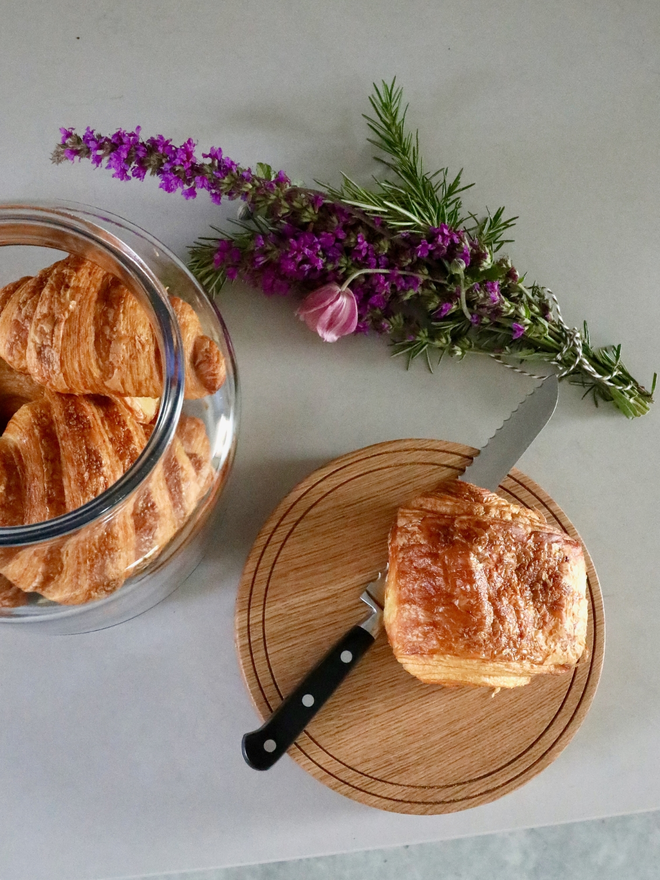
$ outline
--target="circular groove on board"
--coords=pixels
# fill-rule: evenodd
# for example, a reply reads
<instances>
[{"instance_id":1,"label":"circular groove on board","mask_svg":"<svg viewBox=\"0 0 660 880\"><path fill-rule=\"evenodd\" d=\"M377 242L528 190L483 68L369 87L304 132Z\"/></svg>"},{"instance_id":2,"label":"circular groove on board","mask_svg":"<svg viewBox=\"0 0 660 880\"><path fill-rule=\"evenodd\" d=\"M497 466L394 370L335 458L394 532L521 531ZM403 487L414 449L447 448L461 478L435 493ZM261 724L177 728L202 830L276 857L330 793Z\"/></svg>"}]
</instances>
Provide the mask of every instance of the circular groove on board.
<instances>
[{"instance_id":1,"label":"circular groove on board","mask_svg":"<svg viewBox=\"0 0 660 880\"><path fill-rule=\"evenodd\" d=\"M602 597L593 565L587 553L589 620L586 655L574 670L561 676L539 676L530 685L491 697L487 689L445 688L423 685L403 670L392 656L383 634L288 753L319 781L355 800L389 811L423 814L452 812L492 801L522 785L543 770L568 743L584 719L593 698L601 671L604 643ZM366 583L387 563L387 534L397 506L463 471L477 450L445 441L405 440L378 444L343 456L311 474L282 501L262 529L248 557L237 598L236 632L240 663L247 688L261 717L266 718L313 664L348 629L367 615L358 597ZM549 521L579 540L576 530L555 502L534 482L515 469L498 491L514 503L541 510Z\"/></svg>"}]
</instances>

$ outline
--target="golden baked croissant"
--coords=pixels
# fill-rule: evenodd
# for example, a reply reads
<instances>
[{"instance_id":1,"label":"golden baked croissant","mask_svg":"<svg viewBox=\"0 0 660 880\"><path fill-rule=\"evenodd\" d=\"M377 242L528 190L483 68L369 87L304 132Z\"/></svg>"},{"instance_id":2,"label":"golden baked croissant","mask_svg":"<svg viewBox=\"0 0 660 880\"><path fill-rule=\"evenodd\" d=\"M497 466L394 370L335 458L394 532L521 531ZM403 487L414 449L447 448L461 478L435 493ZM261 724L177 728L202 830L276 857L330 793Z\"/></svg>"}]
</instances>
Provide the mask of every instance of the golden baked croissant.
<instances>
[{"instance_id":1,"label":"golden baked croissant","mask_svg":"<svg viewBox=\"0 0 660 880\"><path fill-rule=\"evenodd\" d=\"M509 688L527 684L536 673L560 673L576 663L585 649L587 617L585 558L580 543L546 522L540 513L514 505L494 494L462 481L442 485L436 492L416 498L400 510L390 535L389 567L383 620L395 655L404 668L424 682L451 685L465 684Z\"/></svg>"},{"instance_id":2,"label":"golden baked croissant","mask_svg":"<svg viewBox=\"0 0 660 880\"><path fill-rule=\"evenodd\" d=\"M15 586L65 604L78 604L110 594L158 553L182 526L212 482L209 442L202 421L182 415L175 438L163 458L136 496L110 519L46 545L0 549L0 572ZM0 526L13 526L44 521L78 508L111 486L133 464L145 445L152 427L140 424L121 400L97 396L67 395L46 391L42 398L25 405L14 414L0 440Z\"/></svg>"},{"instance_id":3,"label":"golden baked croissant","mask_svg":"<svg viewBox=\"0 0 660 880\"><path fill-rule=\"evenodd\" d=\"M119 280L92 262L70 255L32 277L25 277L0 289L0 356L17 371L29 374L38 384L62 393L95 394L142 398L159 398L162 391L161 366L157 340L146 312L137 299ZM199 398L218 390L225 378L224 360L216 344L203 334L196 312L186 303L173 295L170 300L181 330L185 360L185 396L190 399Z\"/></svg>"}]
</instances>

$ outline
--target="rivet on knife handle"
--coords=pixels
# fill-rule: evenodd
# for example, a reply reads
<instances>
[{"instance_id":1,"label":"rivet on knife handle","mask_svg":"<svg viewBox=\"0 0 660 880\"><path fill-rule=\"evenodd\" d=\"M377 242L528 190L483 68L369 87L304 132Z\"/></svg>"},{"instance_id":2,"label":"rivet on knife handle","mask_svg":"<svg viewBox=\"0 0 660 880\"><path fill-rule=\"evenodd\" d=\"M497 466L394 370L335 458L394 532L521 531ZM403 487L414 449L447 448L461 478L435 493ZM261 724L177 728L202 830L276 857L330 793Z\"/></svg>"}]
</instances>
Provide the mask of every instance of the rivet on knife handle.
<instances>
[{"instance_id":1,"label":"rivet on knife handle","mask_svg":"<svg viewBox=\"0 0 660 880\"><path fill-rule=\"evenodd\" d=\"M360 625L356 625L344 635L303 680L283 701L261 728L244 735L242 742L242 749L245 760L253 769L268 770L286 752L360 659L374 642L374 637Z\"/></svg>"}]
</instances>

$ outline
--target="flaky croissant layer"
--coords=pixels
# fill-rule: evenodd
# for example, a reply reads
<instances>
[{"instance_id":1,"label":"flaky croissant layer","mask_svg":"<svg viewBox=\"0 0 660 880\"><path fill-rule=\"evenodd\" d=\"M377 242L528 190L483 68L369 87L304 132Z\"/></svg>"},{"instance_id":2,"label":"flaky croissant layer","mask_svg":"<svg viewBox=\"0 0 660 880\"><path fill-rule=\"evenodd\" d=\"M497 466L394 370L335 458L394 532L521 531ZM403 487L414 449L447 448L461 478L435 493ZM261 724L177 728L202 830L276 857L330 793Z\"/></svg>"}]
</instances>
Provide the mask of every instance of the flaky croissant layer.
<instances>
[{"instance_id":1,"label":"flaky croissant layer","mask_svg":"<svg viewBox=\"0 0 660 880\"><path fill-rule=\"evenodd\" d=\"M162 390L161 361L156 337L146 312L135 296L115 277L92 262L70 255L32 277L25 277L0 289L0 357L16 370L30 375L38 384L62 393L91 394L145 398L160 398ZM181 331L185 361L185 397L194 400L217 391L225 380L225 363L217 345L203 333L195 311L181 299L171 296L170 300Z\"/></svg>"},{"instance_id":2,"label":"flaky croissant layer","mask_svg":"<svg viewBox=\"0 0 660 880\"><path fill-rule=\"evenodd\" d=\"M163 458L132 500L108 519L55 542L20 549L8 548L0 550L0 573L24 592L36 592L63 604L79 604L110 594L163 548L186 521L213 481L209 443L202 421L182 415L175 438ZM21 407L10 420L0 440L0 526L14 526L45 521L78 508L109 488L135 461L146 444L150 432L120 400L97 396L64 395L46 391L43 397Z\"/></svg>"},{"instance_id":3,"label":"flaky croissant layer","mask_svg":"<svg viewBox=\"0 0 660 880\"><path fill-rule=\"evenodd\" d=\"M427 683L511 688L528 684L534 675L562 673L576 664L585 649L588 617L586 563L581 543L547 522L539 512L523 508L467 482L444 483L430 494L415 498L399 510L390 534L388 575L383 621L395 656L407 671Z\"/></svg>"}]
</instances>

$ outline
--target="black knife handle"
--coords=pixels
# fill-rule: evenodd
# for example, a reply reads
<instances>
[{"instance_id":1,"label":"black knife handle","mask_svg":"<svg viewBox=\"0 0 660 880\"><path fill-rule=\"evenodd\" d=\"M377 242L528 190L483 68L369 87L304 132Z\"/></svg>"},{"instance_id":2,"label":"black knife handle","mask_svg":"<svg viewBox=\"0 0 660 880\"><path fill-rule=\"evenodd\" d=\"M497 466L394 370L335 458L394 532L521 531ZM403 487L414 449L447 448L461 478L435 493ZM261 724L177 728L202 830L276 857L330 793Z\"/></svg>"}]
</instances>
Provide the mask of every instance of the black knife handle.
<instances>
[{"instance_id":1,"label":"black knife handle","mask_svg":"<svg viewBox=\"0 0 660 880\"><path fill-rule=\"evenodd\" d=\"M242 748L244 759L253 769L268 770L278 760L295 741L312 719L374 642L373 636L360 625L356 625L344 635L303 680L283 701L260 729L243 735Z\"/></svg>"}]
</instances>

